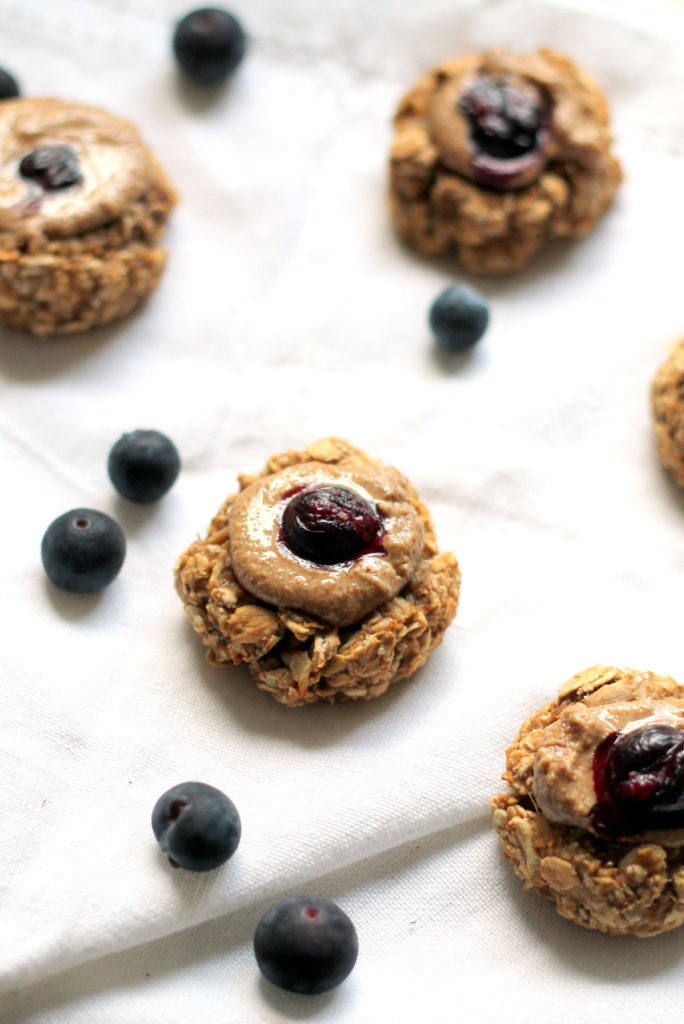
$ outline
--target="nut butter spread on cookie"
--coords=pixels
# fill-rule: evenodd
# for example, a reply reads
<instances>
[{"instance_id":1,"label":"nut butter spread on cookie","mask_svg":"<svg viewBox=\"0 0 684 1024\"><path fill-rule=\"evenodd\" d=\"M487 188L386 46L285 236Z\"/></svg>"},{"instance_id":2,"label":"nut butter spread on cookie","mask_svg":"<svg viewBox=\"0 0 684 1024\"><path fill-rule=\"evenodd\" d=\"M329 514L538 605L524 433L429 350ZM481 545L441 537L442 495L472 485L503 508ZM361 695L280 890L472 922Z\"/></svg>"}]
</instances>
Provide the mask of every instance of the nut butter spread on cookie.
<instances>
[{"instance_id":1,"label":"nut butter spread on cookie","mask_svg":"<svg viewBox=\"0 0 684 1024\"><path fill-rule=\"evenodd\" d=\"M526 265L546 242L555 237L579 237L589 232L612 203L621 180L620 164L611 152L611 137L606 100L596 82L571 60L547 48L528 54L510 54L500 50L465 54L439 64L415 83L401 100L393 122L396 130L390 154L389 206L396 229L403 239L428 256L452 255L471 272L495 275L509 273Z\"/></svg>"},{"instance_id":2,"label":"nut butter spread on cookie","mask_svg":"<svg viewBox=\"0 0 684 1024\"><path fill-rule=\"evenodd\" d=\"M550 822L582 828L604 839L642 838L666 845L684 844L684 697L661 700L648 698L596 705L583 702L568 705L535 742L532 794L539 809Z\"/></svg>"},{"instance_id":3,"label":"nut butter spread on cookie","mask_svg":"<svg viewBox=\"0 0 684 1024\"><path fill-rule=\"evenodd\" d=\"M302 611L339 628L353 624L398 593L411 576L421 556L426 531L410 494L408 482L397 470L369 461L345 468L316 461L300 463L254 482L236 497L229 516L230 553L234 572L242 586L265 602Z\"/></svg>"},{"instance_id":4,"label":"nut butter spread on cookie","mask_svg":"<svg viewBox=\"0 0 684 1024\"><path fill-rule=\"evenodd\" d=\"M594 84L581 70L546 50L524 56L493 50L480 55L471 55L449 62L437 70L436 83L427 103L427 129L442 162L446 167L489 188L502 191L524 187L538 179L550 161L572 160L588 168L594 166L611 143L603 104L595 112L587 97ZM592 93L594 106L598 102Z\"/></svg>"},{"instance_id":5,"label":"nut butter spread on cookie","mask_svg":"<svg viewBox=\"0 0 684 1024\"><path fill-rule=\"evenodd\" d=\"M151 156L133 125L98 108L64 102L50 98L7 100L0 108L0 229L31 235L35 230L51 238L67 238L107 223L122 215L127 204L139 197L148 189L155 172ZM63 162L56 176L50 176L60 156ZM64 161L68 164L66 175Z\"/></svg>"}]
</instances>

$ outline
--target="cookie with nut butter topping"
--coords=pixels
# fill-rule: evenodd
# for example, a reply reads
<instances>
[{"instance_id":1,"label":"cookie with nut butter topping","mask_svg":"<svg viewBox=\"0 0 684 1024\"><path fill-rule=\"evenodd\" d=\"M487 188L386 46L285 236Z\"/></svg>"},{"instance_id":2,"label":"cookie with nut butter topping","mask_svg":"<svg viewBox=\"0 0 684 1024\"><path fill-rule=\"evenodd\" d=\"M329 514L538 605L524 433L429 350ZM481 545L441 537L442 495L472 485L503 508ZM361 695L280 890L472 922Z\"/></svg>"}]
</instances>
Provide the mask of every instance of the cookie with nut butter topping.
<instances>
[{"instance_id":1,"label":"cookie with nut butter topping","mask_svg":"<svg viewBox=\"0 0 684 1024\"><path fill-rule=\"evenodd\" d=\"M684 688L671 678L634 670L595 666L577 674L564 685L557 698L527 720L507 752L505 778L510 792L496 796L490 805L505 857L510 860L525 886L554 901L560 914L576 923L614 935L653 936L684 924Z\"/></svg>"},{"instance_id":2,"label":"cookie with nut butter topping","mask_svg":"<svg viewBox=\"0 0 684 1024\"><path fill-rule=\"evenodd\" d=\"M497 50L461 56L437 66L404 96L394 119L396 131L390 159L390 206L395 226L404 240L429 256L454 255L467 270L492 276L523 268L546 241L554 237L577 237L589 231L612 202L621 179L620 165L610 151L611 139L605 98L596 83L568 58L544 48L530 55L513 55Z\"/></svg>"},{"instance_id":3,"label":"cookie with nut butter topping","mask_svg":"<svg viewBox=\"0 0 684 1024\"><path fill-rule=\"evenodd\" d=\"M246 663L257 685L282 703L294 706L321 700L365 699L381 695L393 681L413 675L439 643L456 612L460 585L459 566L453 553L439 553L429 514L406 477L338 438L318 440L303 452L291 451L272 457L260 474L240 476L241 491L229 497L212 521L207 537L190 545L175 567L176 586L190 622L208 649L207 658L213 665Z\"/></svg>"},{"instance_id":4,"label":"cookie with nut butter topping","mask_svg":"<svg viewBox=\"0 0 684 1024\"><path fill-rule=\"evenodd\" d=\"M81 331L122 318L145 300L158 284L167 256L159 242L176 199L174 189L133 125L100 109L50 98L11 99L0 105L0 322L42 337Z\"/></svg>"}]
</instances>

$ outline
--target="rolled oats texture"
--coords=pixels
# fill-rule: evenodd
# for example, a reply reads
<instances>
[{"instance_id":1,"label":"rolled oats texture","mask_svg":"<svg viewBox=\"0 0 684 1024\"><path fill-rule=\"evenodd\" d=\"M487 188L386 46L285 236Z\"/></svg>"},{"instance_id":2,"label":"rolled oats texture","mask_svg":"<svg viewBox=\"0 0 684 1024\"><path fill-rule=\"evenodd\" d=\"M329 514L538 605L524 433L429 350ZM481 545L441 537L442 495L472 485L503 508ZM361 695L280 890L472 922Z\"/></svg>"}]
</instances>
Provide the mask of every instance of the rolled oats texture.
<instances>
[{"instance_id":1,"label":"rolled oats texture","mask_svg":"<svg viewBox=\"0 0 684 1024\"><path fill-rule=\"evenodd\" d=\"M285 604L275 605L261 600L240 584L233 562L230 516L236 495L229 496L213 518L206 538L193 543L179 558L175 567L176 588L192 627L208 649L207 660L216 667L246 663L257 685L283 704L296 707L312 702L368 699L381 696L393 682L412 676L440 643L457 610L461 574L455 554L439 552L429 512L407 480L402 484L425 534L417 564L397 594L381 602L355 621L340 628ZM317 461L353 473L356 466L368 473L382 471L381 463L339 438L325 438L300 451L291 450L270 458L261 474L240 474L241 490L290 466Z\"/></svg>"},{"instance_id":2,"label":"rolled oats texture","mask_svg":"<svg viewBox=\"0 0 684 1024\"><path fill-rule=\"evenodd\" d=\"M576 674L561 687L557 698L526 720L506 753L506 779L509 785L508 792L498 794L490 801L493 820L505 858L511 862L524 887L555 903L560 915L577 924L615 936L653 937L684 925L684 847L666 844L659 835L646 835L612 841L596 837L583 829L549 821L538 807L533 786L535 755L543 740L544 730L555 722L563 709L580 703L593 708L650 698L660 701L684 697L684 688L671 678L647 672L597 665Z\"/></svg>"},{"instance_id":3,"label":"rolled oats texture","mask_svg":"<svg viewBox=\"0 0 684 1024\"><path fill-rule=\"evenodd\" d=\"M555 237L578 238L590 231L612 203L623 173L612 152L607 103L597 83L564 55L545 48L529 54L509 54L500 49L452 58L428 72L403 97L394 118L396 133L391 147L389 197L391 214L400 237L428 256L454 256L468 272L487 275L506 274L524 267L545 244ZM537 178L523 187L495 191L481 186L445 163L445 147L450 141L450 119L433 124L432 106L445 90L468 82L473 74L483 72L495 76L511 73L543 84L552 100L550 152ZM438 137L437 127L446 138Z\"/></svg>"},{"instance_id":4,"label":"rolled oats texture","mask_svg":"<svg viewBox=\"0 0 684 1024\"><path fill-rule=\"evenodd\" d=\"M4 102L0 109L0 132L2 203L0 223L0 322L43 338L85 331L125 317L143 302L156 287L166 262L166 251L159 242L176 199L175 190L132 123L91 105L67 103L57 98L26 97ZM53 146L56 142L71 148L82 178L68 188L46 189L25 178L17 171L17 159L37 148Z\"/></svg>"},{"instance_id":5,"label":"rolled oats texture","mask_svg":"<svg viewBox=\"0 0 684 1024\"><path fill-rule=\"evenodd\" d=\"M671 346L670 352L655 374L651 387L651 407L656 451L661 462L679 486L684 486L684 339Z\"/></svg>"}]
</instances>

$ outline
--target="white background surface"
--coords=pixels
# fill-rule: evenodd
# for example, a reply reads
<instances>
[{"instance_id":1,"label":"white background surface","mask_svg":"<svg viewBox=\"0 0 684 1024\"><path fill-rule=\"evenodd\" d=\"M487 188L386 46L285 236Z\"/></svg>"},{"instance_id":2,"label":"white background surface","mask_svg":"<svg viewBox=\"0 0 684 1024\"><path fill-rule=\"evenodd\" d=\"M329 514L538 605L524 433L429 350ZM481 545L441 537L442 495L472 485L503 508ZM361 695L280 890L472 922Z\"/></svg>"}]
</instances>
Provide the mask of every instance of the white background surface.
<instances>
[{"instance_id":1,"label":"white background surface","mask_svg":"<svg viewBox=\"0 0 684 1024\"><path fill-rule=\"evenodd\" d=\"M684 498L662 473L653 453L648 410L649 379L683 328L681 285L684 33L680 4L557 4L511 0L495 3L260 0L234 7L253 37L250 53L231 86L211 101L178 86L169 53L170 26L188 5L160 0L4 0L0 5L0 61L18 75L26 92L101 104L136 121L182 194L169 234L170 263L158 293L138 316L88 337L40 343L6 330L0 336L0 458L3 469L2 682L0 876L0 1020L10 1022L233 1022L309 1020L330 1022L671 1021L679 1012L684 965L680 932L647 941L612 939L575 928L519 885L501 859L486 808L518 724L576 670L598 661L660 671L684 680L681 628ZM419 675L370 704L285 710L251 686L246 673L209 669L172 589L171 566L235 485L236 472L259 468L269 454L337 432L408 474L432 510L441 545L458 553L463 573L462 607L442 646ZM608 91L626 180L617 205L589 239L551 248L531 270L505 281L475 281L491 301L492 327L470 356L438 356L426 328L426 308L458 270L412 257L394 240L383 205L391 112L404 89L430 64L460 51L496 44L524 51L546 43L564 50L594 72ZM254 926L272 901L301 890L337 899L357 925L361 953L353 975L333 993L308 999L281 993L260 979L250 948ZM243 841L233 860L210 876L186 877L164 865L148 823L159 793L188 777L210 782L229 792L243 815ZM128 534L128 558L118 581L95 599L63 594L48 585L39 562L40 538L53 517L80 504L114 513ZM155 508L136 508L115 497L105 473L108 449L123 431L150 426L167 431L180 448L184 469L173 491Z\"/></svg>"}]
</instances>

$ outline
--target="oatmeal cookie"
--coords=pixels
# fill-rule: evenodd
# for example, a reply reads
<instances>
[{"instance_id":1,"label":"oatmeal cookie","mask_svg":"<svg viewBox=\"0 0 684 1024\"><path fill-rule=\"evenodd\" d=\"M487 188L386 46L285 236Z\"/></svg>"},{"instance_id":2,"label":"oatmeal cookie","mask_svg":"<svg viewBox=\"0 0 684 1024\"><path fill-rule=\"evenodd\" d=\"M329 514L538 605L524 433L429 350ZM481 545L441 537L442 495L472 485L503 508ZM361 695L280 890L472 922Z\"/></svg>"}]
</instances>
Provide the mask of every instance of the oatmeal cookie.
<instances>
[{"instance_id":1,"label":"oatmeal cookie","mask_svg":"<svg viewBox=\"0 0 684 1024\"><path fill-rule=\"evenodd\" d=\"M651 391L651 400L654 434L657 453L661 461L678 485L684 487L684 338L672 347L668 359L660 366L653 380Z\"/></svg>"},{"instance_id":2,"label":"oatmeal cookie","mask_svg":"<svg viewBox=\"0 0 684 1024\"><path fill-rule=\"evenodd\" d=\"M27 98L4 101L0 106L0 321L40 337L83 331L121 318L138 306L156 288L167 256L159 241L176 198L173 188L133 125L98 108L47 98Z\"/></svg>"},{"instance_id":3,"label":"oatmeal cookie","mask_svg":"<svg viewBox=\"0 0 684 1024\"><path fill-rule=\"evenodd\" d=\"M611 138L605 97L592 79L567 58L546 48L528 55L511 55L499 50L461 56L436 66L403 97L394 120L396 131L390 158L390 207L395 225L402 238L428 256L454 255L467 270L490 276L521 269L545 242L554 237L574 237L586 234L611 204L621 179L620 165L610 152Z\"/></svg>"},{"instance_id":4,"label":"oatmeal cookie","mask_svg":"<svg viewBox=\"0 0 684 1024\"><path fill-rule=\"evenodd\" d=\"M559 914L576 923L614 935L653 936L684 924L684 688L669 677L596 665L572 677L559 692L559 696L523 723L517 738L507 752L505 778L510 792L492 799L491 809L504 854L526 887L555 902Z\"/></svg>"},{"instance_id":5,"label":"oatmeal cookie","mask_svg":"<svg viewBox=\"0 0 684 1024\"><path fill-rule=\"evenodd\" d=\"M410 676L425 662L456 613L460 583L459 563L451 553L439 553L429 513L405 477L338 438L320 440L302 452L292 451L271 457L261 473L239 476L240 492L229 496L212 521L207 537L192 544L180 557L175 568L176 587L191 624L209 650L206 658L213 665L246 663L258 686L291 707L320 700L365 699L381 695L393 681Z\"/></svg>"}]
</instances>

